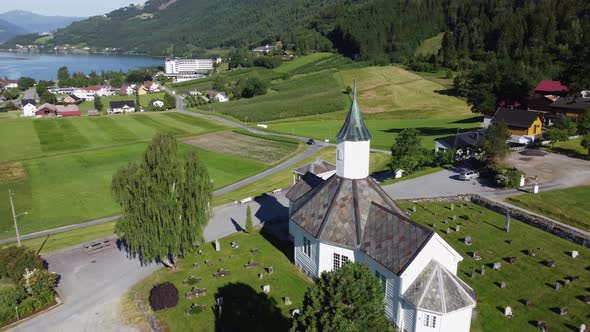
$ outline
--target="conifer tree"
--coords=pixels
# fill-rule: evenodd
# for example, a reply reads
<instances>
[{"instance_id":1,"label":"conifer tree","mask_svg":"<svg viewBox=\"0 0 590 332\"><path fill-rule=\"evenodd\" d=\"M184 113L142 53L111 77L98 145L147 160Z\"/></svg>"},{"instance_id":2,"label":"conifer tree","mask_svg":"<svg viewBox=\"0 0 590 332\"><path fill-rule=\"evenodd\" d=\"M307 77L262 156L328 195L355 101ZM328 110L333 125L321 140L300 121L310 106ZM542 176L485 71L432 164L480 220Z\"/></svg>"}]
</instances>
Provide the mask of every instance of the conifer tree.
<instances>
[{"instance_id":1,"label":"conifer tree","mask_svg":"<svg viewBox=\"0 0 590 332\"><path fill-rule=\"evenodd\" d=\"M159 260L167 266L175 268L177 258L203 242L203 231L208 222L210 210L211 186L207 170L200 161L195 150L187 151L183 165L177 158L177 143L173 135L160 133L155 136L145 152L143 159L140 163L132 163L120 169L114 176L112 182L112 193L115 200L123 208L124 216L116 223L116 231L120 239L125 240L130 254L139 256L143 263Z\"/></svg>"},{"instance_id":2,"label":"conifer tree","mask_svg":"<svg viewBox=\"0 0 590 332\"><path fill-rule=\"evenodd\" d=\"M248 205L246 211L246 216L245 231L249 234L253 233L253 226L252 217L252 213L250 205Z\"/></svg>"}]
</instances>

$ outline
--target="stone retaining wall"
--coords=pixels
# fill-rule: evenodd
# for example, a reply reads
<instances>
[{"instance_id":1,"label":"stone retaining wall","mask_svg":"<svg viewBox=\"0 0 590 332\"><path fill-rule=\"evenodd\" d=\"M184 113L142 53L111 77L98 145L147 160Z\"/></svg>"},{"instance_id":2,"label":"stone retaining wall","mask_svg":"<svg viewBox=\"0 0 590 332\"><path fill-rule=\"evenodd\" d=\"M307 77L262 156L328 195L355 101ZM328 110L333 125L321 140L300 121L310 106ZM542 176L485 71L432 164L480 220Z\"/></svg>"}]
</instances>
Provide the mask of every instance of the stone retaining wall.
<instances>
[{"instance_id":1,"label":"stone retaining wall","mask_svg":"<svg viewBox=\"0 0 590 332\"><path fill-rule=\"evenodd\" d=\"M508 211L512 218L535 227L569 241L581 245L590 249L590 238L584 234L556 223L551 220L538 216L529 214L520 210L514 209L497 202L485 198L478 195L459 195L457 196L451 196L413 199L399 200L409 202L463 202L468 201L503 215Z\"/></svg>"}]
</instances>

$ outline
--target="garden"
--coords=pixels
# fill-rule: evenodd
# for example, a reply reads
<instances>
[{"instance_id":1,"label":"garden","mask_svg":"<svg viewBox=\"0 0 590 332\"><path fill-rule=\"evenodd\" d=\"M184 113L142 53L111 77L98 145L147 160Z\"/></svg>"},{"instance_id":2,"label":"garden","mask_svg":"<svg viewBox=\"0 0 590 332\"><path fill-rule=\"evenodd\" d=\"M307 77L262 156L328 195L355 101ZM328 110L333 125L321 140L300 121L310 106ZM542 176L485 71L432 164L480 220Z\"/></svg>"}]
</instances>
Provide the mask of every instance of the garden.
<instances>
[{"instance_id":1,"label":"garden","mask_svg":"<svg viewBox=\"0 0 590 332\"><path fill-rule=\"evenodd\" d=\"M462 202L449 203L415 203L407 201L400 203L401 207L407 210L413 220L435 231L463 256L464 260L460 263L457 274L474 289L478 300L476 309L479 314L479 319L472 321L472 331L538 331L538 322L543 322L549 331L577 331L581 323L588 325L590 318L589 301L590 291L590 249L575 244L515 220L509 222L509 232L505 231L506 217L474 204ZM505 310L509 306L514 314L511 318L504 316ZM481 257L477 261L474 257ZM415 206L416 212L412 212Z\"/></svg>"}]
</instances>

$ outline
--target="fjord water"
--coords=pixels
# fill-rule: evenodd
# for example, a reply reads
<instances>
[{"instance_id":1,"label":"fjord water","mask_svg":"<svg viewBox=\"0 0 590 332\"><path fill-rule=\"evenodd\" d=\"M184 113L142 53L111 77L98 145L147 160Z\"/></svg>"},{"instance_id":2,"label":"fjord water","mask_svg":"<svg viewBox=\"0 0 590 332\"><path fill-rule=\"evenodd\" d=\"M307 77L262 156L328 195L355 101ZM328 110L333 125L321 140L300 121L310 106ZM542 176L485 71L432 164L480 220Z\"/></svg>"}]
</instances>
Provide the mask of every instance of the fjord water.
<instances>
[{"instance_id":1,"label":"fjord water","mask_svg":"<svg viewBox=\"0 0 590 332\"><path fill-rule=\"evenodd\" d=\"M164 58L160 58L148 56L125 55L79 54L64 54L30 53L0 52L0 78L17 79L24 76L33 78L36 80L56 80L58 68L62 66L67 66L70 73L77 72L83 72L87 74L94 70L98 73L111 70L116 71L126 71L143 67L164 65Z\"/></svg>"}]
</instances>

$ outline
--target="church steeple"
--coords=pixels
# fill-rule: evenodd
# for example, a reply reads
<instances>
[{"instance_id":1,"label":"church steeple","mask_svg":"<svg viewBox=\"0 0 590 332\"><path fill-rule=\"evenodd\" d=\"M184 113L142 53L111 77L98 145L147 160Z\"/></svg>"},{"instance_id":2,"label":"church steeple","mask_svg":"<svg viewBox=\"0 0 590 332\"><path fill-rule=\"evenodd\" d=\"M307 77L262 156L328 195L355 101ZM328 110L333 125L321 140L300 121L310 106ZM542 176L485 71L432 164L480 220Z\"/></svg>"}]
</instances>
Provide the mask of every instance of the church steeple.
<instances>
[{"instance_id":1,"label":"church steeple","mask_svg":"<svg viewBox=\"0 0 590 332\"><path fill-rule=\"evenodd\" d=\"M353 98L351 106L345 121L337 136L337 176L350 179L360 179L368 177L369 173L369 162L370 142L371 136L363 120L357 101L357 89L355 80L354 87Z\"/></svg>"},{"instance_id":2,"label":"church steeple","mask_svg":"<svg viewBox=\"0 0 590 332\"><path fill-rule=\"evenodd\" d=\"M353 99L351 106L344 124L339 131L337 135L338 140L355 142L358 141L368 141L371 139L371 135L366 127L364 122L356 99L357 95L357 86L355 80L354 85Z\"/></svg>"}]
</instances>

